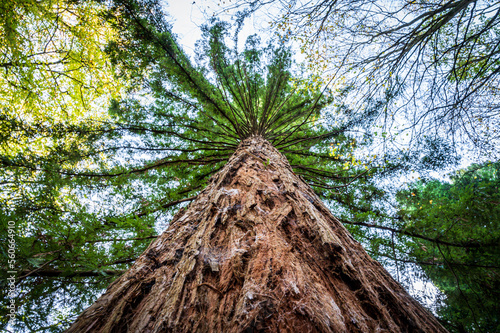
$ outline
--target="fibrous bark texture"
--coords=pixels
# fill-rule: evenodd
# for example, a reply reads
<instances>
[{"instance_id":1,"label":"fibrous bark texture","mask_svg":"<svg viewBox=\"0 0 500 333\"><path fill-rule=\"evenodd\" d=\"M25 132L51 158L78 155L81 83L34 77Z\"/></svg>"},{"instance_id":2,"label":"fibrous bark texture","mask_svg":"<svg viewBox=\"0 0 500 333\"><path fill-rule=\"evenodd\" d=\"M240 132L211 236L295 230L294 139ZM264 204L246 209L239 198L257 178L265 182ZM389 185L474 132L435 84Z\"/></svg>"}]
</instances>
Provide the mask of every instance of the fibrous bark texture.
<instances>
[{"instance_id":1,"label":"fibrous bark texture","mask_svg":"<svg viewBox=\"0 0 500 333\"><path fill-rule=\"evenodd\" d=\"M330 212L306 183L294 174L286 158L261 137L252 137L242 142L225 167L211 178L211 182L189 206L176 214L167 230L151 244L128 271L109 286L108 290L76 320L67 332L319 332L446 332L444 328L393 279L380 264L370 258L362 247Z\"/></svg>"}]
</instances>

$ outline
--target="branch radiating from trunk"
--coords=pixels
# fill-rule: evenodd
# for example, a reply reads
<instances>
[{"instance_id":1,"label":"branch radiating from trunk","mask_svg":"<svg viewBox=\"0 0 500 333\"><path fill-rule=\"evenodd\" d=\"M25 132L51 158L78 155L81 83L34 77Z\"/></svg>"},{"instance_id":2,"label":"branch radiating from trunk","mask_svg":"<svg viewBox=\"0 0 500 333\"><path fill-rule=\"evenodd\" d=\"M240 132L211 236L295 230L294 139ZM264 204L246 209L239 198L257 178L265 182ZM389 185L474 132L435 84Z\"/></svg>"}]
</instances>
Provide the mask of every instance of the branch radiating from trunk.
<instances>
[{"instance_id":1,"label":"branch radiating from trunk","mask_svg":"<svg viewBox=\"0 0 500 333\"><path fill-rule=\"evenodd\" d=\"M127 272L110 285L107 291L74 322L67 332L317 332L446 332L433 315L416 302L387 272L379 263L371 259L362 247L330 212L309 186L294 174L286 158L267 141L257 136L244 140L223 169L212 177L210 184L190 204L175 215L168 229L154 241Z\"/></svg>"}]
</instances>

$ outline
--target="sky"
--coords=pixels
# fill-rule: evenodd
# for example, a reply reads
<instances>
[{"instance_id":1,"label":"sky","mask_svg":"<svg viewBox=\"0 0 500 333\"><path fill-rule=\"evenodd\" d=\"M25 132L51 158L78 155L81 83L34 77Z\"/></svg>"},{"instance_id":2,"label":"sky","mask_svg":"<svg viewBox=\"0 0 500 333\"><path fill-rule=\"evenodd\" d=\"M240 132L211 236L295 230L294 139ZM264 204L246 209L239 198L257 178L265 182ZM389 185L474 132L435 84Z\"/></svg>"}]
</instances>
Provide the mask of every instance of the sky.
<instances>
[{"instance_id":1,"label":"sky","mask_svg":"<svg viewBox=\"0 0 500 333\"><path fill-rule=\"evenodd\" d=\"M230 21L236 12L236 10L226 12L222 10L220 5L221 1L213 0L168 0L164 2L164 11L170 16L169 20L173 25L173 31L179 38L180 43L188 54L194 54L195 46L196 41L201 38L201 31L200 27L210 18L214 16L224 21ZM268 17L261 12L259 16L254 14L246 20L242 31L240 40L244 41L246 37L252 34L258 33L261 37L266 35L265 31L269 21ZM223 5L229 1L222 1Z\"/></svg>"},{"instance_id":2,"label":"sky","mask_svg":"<svg viewBox=\"0 0 500 333\"><path fill-rule=\"evenodd\" d=\"M173 24L173 30L178 36L182 46L183 46L185 51L191 53L194 51L195 42L201 37L200 25L206 20L205 16L200 7L195 1L185 0L170 0L164 4L164 11L170 15L169 21ZM207 1L198 0L198 3Z\"/></svg>"}]
</instances>

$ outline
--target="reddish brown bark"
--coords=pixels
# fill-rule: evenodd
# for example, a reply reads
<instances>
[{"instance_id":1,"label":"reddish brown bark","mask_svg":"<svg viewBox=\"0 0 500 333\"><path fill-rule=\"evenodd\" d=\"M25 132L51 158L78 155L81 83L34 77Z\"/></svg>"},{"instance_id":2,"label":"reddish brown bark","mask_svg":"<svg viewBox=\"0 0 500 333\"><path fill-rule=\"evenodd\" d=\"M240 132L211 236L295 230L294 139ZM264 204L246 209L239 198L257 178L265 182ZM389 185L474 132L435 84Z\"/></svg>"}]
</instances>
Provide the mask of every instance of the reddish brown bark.
<instances>
[{"instance_id":1,"label":"reddish brown bark","mask_svg":"<svg viewBox=\"0 0 500 333\"><path fill-rule=\"evenodd\" d=\"M187 208L182 210L174 217L168 230L152 243L130 270L110 285L106 292L80 316L67 332L317 332L445 332L444 328L393 279L380 264L370 258L361 246L329 211L305 182L295 175L285 157L262 138L254 137L243 141L226 166L212 178L211 182Z\"/></svg>"}]
</instances>

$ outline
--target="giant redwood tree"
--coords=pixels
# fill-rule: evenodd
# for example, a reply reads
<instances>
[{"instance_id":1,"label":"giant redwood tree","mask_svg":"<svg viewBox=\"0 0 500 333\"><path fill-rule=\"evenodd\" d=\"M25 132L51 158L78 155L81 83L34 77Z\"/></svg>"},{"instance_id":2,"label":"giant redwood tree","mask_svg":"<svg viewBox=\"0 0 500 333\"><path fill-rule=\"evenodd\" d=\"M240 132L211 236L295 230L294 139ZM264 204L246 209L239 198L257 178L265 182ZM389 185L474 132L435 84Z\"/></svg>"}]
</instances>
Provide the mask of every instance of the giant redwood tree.
<instances>
[{"instance_id":1,"label":"giant redwood tree","mask_svg":"<svg viewBox=\"0 0 500 333\"><path fill-rule=\"evenodd\" d=\"M330 101L328 91L314 89L290 77L290 53L283 47L260 48L257 37L248 38L243 51L228 48L224 42L228 31L227 25L215 22L205 30L205 40L199 43L200 62L196 67L180 49L156 6L150 3L138 5L127 1L116 5L115 23L123 28L123 38L110 48L118 67L132 69L130 79L142 83L154 102L131 99L115 103L113 108L117 121L113 129L144 140L142 150L153 150L153 145L165 155L151 163L125 172L110 169L100 173L86 172L87 177L108 177L149 173L154 177L171 177L169 186L186 197L177 201L192 201L173 217L167 229L146 249L129 270L111 284L103 295L77 318L67 332L240 332L244 331L295 332L445 332L444 328L393 279L380 264L372 260L322 202L314 190L331 199L337 196L345 202L356 192L343 190L355 183L367 183L371 169L353 158L344 162L335 150L355 143L348 131L361 126L366 119L344 119L338 127L325 109ZM143 215L169 205L164 203L144 205L135 215ZM339 145L329 152L330 144Z\"/></svg>"}]
</instances>

